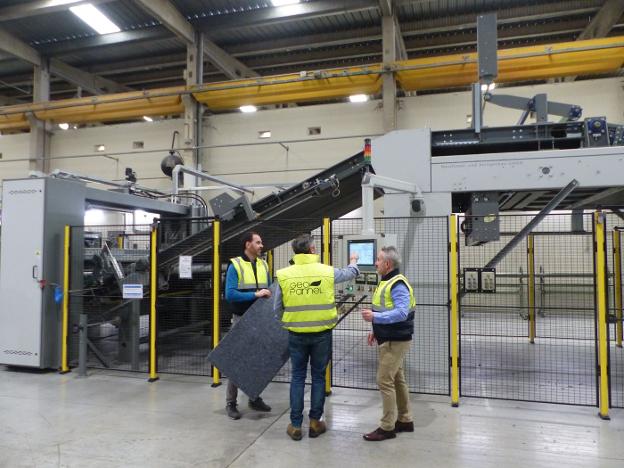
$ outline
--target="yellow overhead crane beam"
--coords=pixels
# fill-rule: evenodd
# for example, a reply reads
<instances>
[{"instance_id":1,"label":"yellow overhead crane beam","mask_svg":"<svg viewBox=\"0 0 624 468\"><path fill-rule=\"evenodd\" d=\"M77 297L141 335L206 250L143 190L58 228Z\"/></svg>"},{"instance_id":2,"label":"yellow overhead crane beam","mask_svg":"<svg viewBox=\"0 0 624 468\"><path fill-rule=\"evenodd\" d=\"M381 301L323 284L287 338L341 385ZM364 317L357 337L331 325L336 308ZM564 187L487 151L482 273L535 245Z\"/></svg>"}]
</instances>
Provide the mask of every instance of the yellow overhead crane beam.
<instances>
[{"instance_id":1,"label":"yellow overhead crane beam","mask_svg":"<svg viewBox=\"0 0 624 468\"><path fill-rule=\"evenodd\" d=\"M243 105L266 105L297 102L309 102L344 98L354 94L380 94L382 84L381 76L385 72L394 72L401 87L405 91L445 89L469 85L477 80L477 53L469 53L400 61L386 71L381 64L254 78L207 84L190 88L176 87L140 92L134 92L4 107L0 108L0 130L23 130L29 127L27 115L31 114L39 119L54 122L85 123L89 122L122 120L149 116L182 114L183 110L182 95L191 94L213 112L235 109ZM614 72L624 65L624 36L608 38L498 50L498 76L496 81L500 83L525 81L567 76L589 75Z\"/></svg>"}]
</instances>

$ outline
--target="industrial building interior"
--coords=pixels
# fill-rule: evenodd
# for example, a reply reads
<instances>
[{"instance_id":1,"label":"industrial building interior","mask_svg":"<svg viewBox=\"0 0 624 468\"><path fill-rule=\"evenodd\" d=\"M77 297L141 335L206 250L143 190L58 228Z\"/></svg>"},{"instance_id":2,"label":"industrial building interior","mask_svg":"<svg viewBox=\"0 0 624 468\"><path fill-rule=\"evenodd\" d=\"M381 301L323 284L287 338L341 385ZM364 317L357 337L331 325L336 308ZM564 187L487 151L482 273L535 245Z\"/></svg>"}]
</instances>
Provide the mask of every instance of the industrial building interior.
<instances>
[{"instance_id":1,"label":"industrial building interior","mask_svg":"<svg viewBox=\"0 0 624 468\"><path fill-rule=\"evenodd\" d=\"M286 466L550 467L554 466L621 467L624 462L623 234L624 225L624 0L0 0L0 467L209 467ZM291 365L271 333L289 335L275 315L258 318L249 340L228 354L227 366L214 364L232 329L232 312L223 290L229 260L241 254L240 237L250 230L261 235L270 278L292 261L291 240L311 232L321 261L341 269L357 251L360 275L335 287L337 318L326 385L326 435L294 442L288 436ZM378 444L361 438L378 425L382 407L377 381L378 349L366 343L371 326L362 317L380 280L374 258L386 246L395 246L416 300L413 339L404 363L415 429ZM268 375L262 396L273 410L256 413L239 394L240 420L229 419L225 406L228 374Z\"/></svg>"}]
</instances>

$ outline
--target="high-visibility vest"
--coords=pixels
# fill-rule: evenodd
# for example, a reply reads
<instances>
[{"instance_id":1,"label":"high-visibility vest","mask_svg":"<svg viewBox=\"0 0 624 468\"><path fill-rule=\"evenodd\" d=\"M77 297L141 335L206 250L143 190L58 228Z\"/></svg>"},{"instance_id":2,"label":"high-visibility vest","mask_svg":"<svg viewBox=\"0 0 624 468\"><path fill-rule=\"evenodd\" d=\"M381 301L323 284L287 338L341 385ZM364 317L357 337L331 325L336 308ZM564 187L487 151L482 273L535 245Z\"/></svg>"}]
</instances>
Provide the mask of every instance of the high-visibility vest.
<instances>
[{"instance_id":1,"label":"high-visibility vest","mask_svg":"<svg viewBox=\"0 0 624 468\"><path fill-rule=\"evenodd\" d=\"M241 257L235 257L230 260L238 276L238 282L237 289L243 291L255 290L269 287L269 270L267 262L260 258L257 259L256 264L256 274L254 274L252 262L247 261Z\"/></svg>"},{"instance_id":2,"label":"high-visibility vest","mask_svg":"<svg viewBox=\"0 0 624 468\"><path fill-rule=\"evenodd\" d=\"M290 331L300 333L316 333L334 328L338 318L334 295L334 268L319 262L319 256L312 254L297 254L293 257L294 265L278 270L276 274L281 290L284 309L282 320L282 326Z\"/></svg>"},{"instance_id":3,"label":"high-visibility vest","mask_svg":"<svg viewBox=\"0 0 624 468\"><path fill-rule=\"evenodd\" d=\"M406 320L389 324L377 324L373 322L373 331L377 340L392 341L410 340L413 335L415 310L416 303L413 290L405 276L398 274L388 280L380 282L373 295L372 302L372 308L373 312L381 312L395 308L392 298L391 291L393 286L398 282L403 282L409 291L410 297L409 311Z\"/></svg>"},{"instance_id":4,"label":"high-visibility vest","mask_svg":"<svg viewBox=\"0 0 624 468\"><path fill-rule=\"evenodd\" d=\"M410 312L416 307L416 303L412 287L410 285L408 280L404 275L398 274L386 281L381 281L374 292L372 300L372 310L379 312L394 309L394 304L392 300L391 291L395 283L401 281L405 284L409 291L410 297Z\"/></svg>"}]
</instances>

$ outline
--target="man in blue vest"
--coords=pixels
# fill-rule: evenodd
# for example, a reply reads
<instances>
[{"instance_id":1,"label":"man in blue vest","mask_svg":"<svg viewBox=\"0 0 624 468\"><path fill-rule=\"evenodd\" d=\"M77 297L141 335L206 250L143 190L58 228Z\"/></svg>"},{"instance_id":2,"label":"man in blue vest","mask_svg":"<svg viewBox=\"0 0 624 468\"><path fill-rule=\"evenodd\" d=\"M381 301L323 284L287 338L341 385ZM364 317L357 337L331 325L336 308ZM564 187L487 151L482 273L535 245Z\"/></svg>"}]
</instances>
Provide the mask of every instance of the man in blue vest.
<instances>
[{"instance_id":1,"label":"man in blue vest","mask_svg":"<svg viewBox=\"0 0 624 468\"><path fill-rule=\"evenodd\" d=\"M366 441L380 441L395 438L397 432L413 432L414 428L409 401L409 389L406 382L403 367L404 360L411 347L414 324L414 312L416 304L413 291L406 277L399 273L400 259L396 247L382 247L377 256L375 265L381 280L373 295L372 308L360 311L364 320L372 323L373 329L368 336L368 344L372 346L376 342L378 343L379 355L377 375L377 382L382 395L383 413L379 428L363 436Z\"/></svg>"},{"instance_id":2,"label":"man in blue vest","mask_svg":"<svg viewBox=\"0 0 624 468\"><path fill-rule=\"evenodd\" d=\"M225 298L232 313L232 325L235 326L244 314L258 298L272 296L269 288L271 281L271 277L267 263L260 257L263 247L262 239L258 233L251 231L244 234L242 238L242 256L230 259L230 264L226 272ZM229 417L234 420L240 419L241 415L237 408L237 401L238 389L229 379L226 394L226 410ZM268 413L272 409L259 397L254 400L250 399L248 404L251 409Z\"/></svg>"},{"instance_id":3,"label":"man in blue vest","mask_svg":"<svg viewBox=\"0 0 624 468\"><path fill-rule=\"evenodd\" d=\"M317 437L327 431L326 422L321 420L324 411L325 393L325 371L330 359L332 348L332 329L336 326L338 317L334 296L334 284L354 279L359 273L357 266L358 254L353 254L348 267L344 269L335 269L331 266L320 263L312 237L308 234L301 234L292 243L294 254L292 266L278 270L276 274L279 285L275 290L274 306L278 313L283 310L282 321L283 327L289 331L289 348L292 372L290 389L291 423L287 429L287 434L294 440L301 440L304 403L304 392L308 363L310 362L312 380L309 437Z\"/></svg>"}]
</instances>

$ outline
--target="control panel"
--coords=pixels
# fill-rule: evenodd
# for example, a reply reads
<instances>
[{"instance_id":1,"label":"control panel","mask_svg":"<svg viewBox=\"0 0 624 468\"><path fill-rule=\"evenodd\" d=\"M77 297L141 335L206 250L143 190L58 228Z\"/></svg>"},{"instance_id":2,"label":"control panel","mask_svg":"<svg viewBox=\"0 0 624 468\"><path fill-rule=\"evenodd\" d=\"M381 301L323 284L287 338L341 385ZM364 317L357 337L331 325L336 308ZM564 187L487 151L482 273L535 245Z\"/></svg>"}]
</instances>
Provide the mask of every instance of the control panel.
<instances>
[{"instance_id":1,"label":"control panel","mask_svg":"<svg viewBox=\"0 0 624 468\"><path fill-rule=\"evenodd\" d=\"M463 273L463 291L466 293L496 293L496 270L493 268L464 268Z\"/></svg>"},{"instance_id":2,"label":"control panel","mask_svg":"<svg viewBox=\"0 0 624 468\"><path fill-rule=\"evenodd\" d=\"M360 271L360 275L351 281L335 285L336 286L338 296L337 301L341 296L350 303L362 301L360 302L368 307L372 300L373 294L379 282L379 277L376 271L375 263L378 252L382 247L392 245L396 246L397 239L396 235L381 235L368 236L364 235L347 235L339 236L336 247L334 251L336 255L334 262L334 267L341 267L346 266L352 253L357 253L359 257L358 264Z\"/></svg>"}]
</instances>

